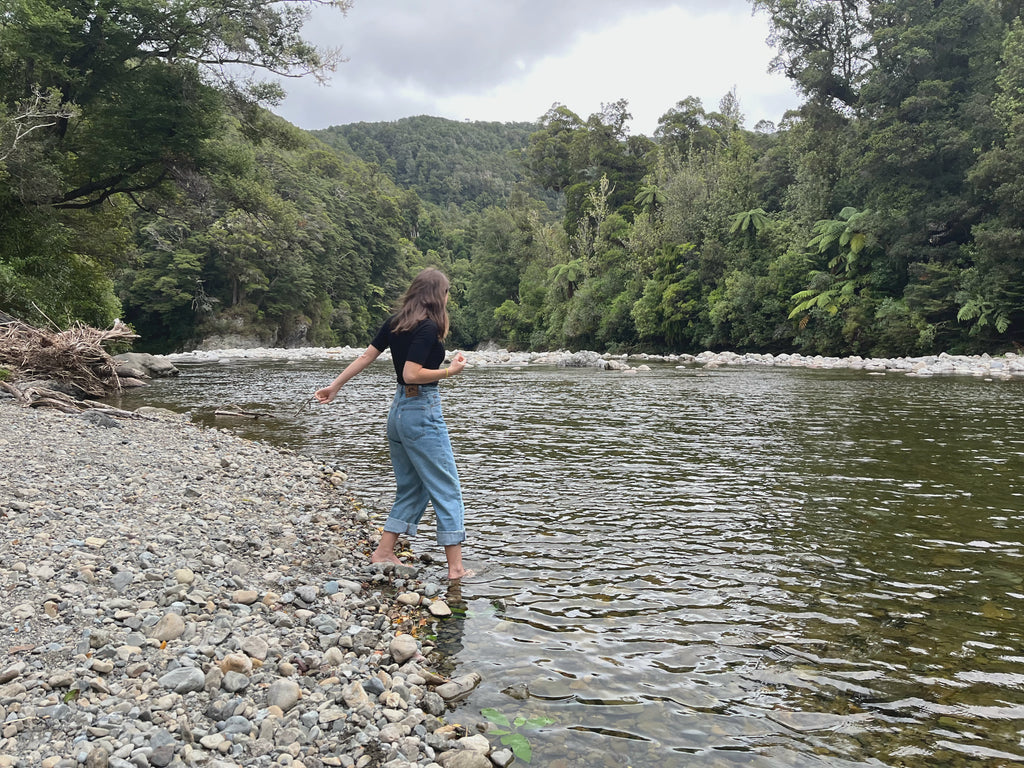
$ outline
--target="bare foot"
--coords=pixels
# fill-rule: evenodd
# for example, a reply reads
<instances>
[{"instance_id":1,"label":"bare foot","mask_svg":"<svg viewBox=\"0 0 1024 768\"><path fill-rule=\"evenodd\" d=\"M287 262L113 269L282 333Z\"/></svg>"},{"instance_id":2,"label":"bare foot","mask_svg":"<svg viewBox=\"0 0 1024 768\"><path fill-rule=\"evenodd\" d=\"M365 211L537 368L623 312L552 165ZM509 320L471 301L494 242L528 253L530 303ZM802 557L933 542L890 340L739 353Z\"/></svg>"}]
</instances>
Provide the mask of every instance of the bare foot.
<instances>
[{"instance_id":1,"label":"bare foot","mask_svg":"<svg viewBox=\"0 0 1024 768\"><path fill-rule=\"evenodd\" d=\"M391 563L397 565L403 565L402 561L395 555L395 549L399 539L398 534L391 532L383 531L376 547L371 556L371 563Z\"/></svg>"},{"instance_id":2,"label":"bare foot","mask_svg":"<svg viewBox=\"0 0 1024 768\"><path fill-rule=\"evenodd\" d=\"M464 568L459 571L449 571L448 578L451 581L458 580L464 578L468 578L476 575L475 571L471 569L466 569Z\"/></svg>"},{"instance_id":3,"label":"bare foot","mask_svg":"<svg viewBox=\"0 0 1024 768\"><path fill-rule=\"evenodd\" d=\"M403 565L402 561L392 552L383 552L375 551L371 556L371 563L392 563L398 565Z\"/></svg>"}]
</instances>

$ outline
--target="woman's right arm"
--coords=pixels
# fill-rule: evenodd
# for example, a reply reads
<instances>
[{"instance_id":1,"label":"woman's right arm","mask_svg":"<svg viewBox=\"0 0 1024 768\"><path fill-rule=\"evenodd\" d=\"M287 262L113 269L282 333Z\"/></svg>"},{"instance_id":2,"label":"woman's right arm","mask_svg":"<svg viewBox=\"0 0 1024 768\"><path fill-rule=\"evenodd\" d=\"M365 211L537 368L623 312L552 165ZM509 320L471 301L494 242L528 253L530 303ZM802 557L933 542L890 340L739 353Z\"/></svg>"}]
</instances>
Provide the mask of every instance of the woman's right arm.
<instances>
[{"instance_id":1,"label":"woman's right arm","mask_svg":"<svg viewBox=\"0 0 1024 768\"><path fill-rule=\"evenodd\" d=\"M363 353L349 364L336 378L329 386L316 391L315 396L320 403L328 403L333 400L342 386L371 364L382 352L370 344Z\"/></svg>"}]
</instances>

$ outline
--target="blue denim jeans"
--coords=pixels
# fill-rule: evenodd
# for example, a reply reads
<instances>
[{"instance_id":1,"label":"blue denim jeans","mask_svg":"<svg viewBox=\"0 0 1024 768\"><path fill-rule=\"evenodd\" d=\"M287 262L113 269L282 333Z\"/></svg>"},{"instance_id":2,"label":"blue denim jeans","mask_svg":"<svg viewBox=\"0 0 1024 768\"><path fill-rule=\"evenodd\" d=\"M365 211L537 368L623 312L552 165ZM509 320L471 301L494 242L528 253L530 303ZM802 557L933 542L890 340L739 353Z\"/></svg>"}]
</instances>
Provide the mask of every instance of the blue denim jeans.
<instances>
[{"instance_id":1,"label":"blue denim jeans","mask_svg":"<svg viewBox=\"0 0 1024 768\"><path fill-rule=\"evenodd\" d=\"M414 535L429 501L433 504L436 516L437 542L443 546L459 544L465 540L464 521L464 508L460 484L447 428L443 418L439 389L435 386L421 386L417 396L408 397L403 386L399 385L388 415L387 430L391 459L397 486L395 501L384 527L385 531L400 534Z\"/></svg>"}]
</instances>

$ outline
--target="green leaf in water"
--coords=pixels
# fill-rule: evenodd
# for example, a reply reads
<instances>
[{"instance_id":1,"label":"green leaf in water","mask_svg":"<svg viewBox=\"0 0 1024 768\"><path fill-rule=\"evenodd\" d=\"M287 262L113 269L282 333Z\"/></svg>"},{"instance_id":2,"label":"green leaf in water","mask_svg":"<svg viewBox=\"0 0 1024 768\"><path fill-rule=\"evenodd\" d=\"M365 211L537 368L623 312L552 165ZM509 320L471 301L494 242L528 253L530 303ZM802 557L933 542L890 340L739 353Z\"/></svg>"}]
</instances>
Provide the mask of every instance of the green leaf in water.
<instances>
[{"instance_id":1,"label":"green leaf in water","mask_svg":"<svg viewBox=\"0 0 1024 768\"><path fill-rule=\"evenodd\" d=\"M492 708L481 709L481 713L488 721L502 728L491 728L487 735L500 737L501 744L510 748L516 758L527 763L531 762L532 754L532 748L527 737L517 730L521 728L538 728L555 723L554 719L544 716L527 717L523 715L518 715L511 721L504 713Z\"/></svg>"},{"instance_id":2,"label":"green leaf in water","mask_svg":"<svg viewBox=\"0 0 1024 768\"><path fill-rule=\"evenodd\" d=\"M556 721L552 718L544 716L536 716L525 721L525 727L534 728L538 728L553 724Z\"/></svg>"},{"instance_id":3,"label":"green leaf in water","mask_svg":"<svg viewBox=\"0 0 1024 768\"><path fill-rule=\"evenodd\" d=\"M527 763L531 763L532 753L532 749L526 737L521 734L516 733L501 737L501 743L506 746L510 747L515 757L522 760Z\"/></svg>"},{"instance_id":4,"label":"green leaf in water","mask_svg":"<svg viewBox=\"0 0 1024 768\"><path fill-rule=\"evenodd\" d=\"M512 726L509 720L504 714L497 710L492 708L484 708L481 712L482 716L488 720L496 724L508 728Z\"/></svg>"}]
</instances>

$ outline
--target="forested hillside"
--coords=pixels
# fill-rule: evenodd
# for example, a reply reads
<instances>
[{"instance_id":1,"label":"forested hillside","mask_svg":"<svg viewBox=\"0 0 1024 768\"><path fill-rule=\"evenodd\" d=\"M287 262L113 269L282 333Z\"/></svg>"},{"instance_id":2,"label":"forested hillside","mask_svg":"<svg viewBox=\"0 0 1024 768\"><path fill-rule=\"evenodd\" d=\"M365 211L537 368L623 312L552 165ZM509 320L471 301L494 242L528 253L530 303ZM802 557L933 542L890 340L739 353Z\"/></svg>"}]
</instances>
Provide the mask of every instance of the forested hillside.
<instances>
[{"instance_id":1,"label":"forested hillside","mask_svg":"<svg viewBox=\"0 0 1024 768\"><path fill-rule=\"evenodd\" d=\"M231 333L261 344L363 344L413 272L428 264L452 275L453 345L469 346L489 340L516 347L694 351L714 349L901 355L940 351L1003 351L1020 342L1024 326L1024 37L1022 2L893 0L886 3L754 1L772 19L777 64L804 93L804 104L777 125L745 126L742 105L729 93L714 108L666 91L666 110L653 137L629 135L629 103L617 100L585 118L557 103L535 124L462 123L427 117L336 127L311 135L273 116L274 86L226 78L218 62L242 56L256 70L317 71L331 63L300 39L296 20L256 0L205 0L208 15L185 13L185 0L103 0L73 8L53 0L10 0L0 19L0 309L35 322L107 324L118 315L133 323L150 349L182 348ZM245 4L255 45L233 50L238 38L210 20ZM259 36L274 24L293 34Z\"/></svg>"},{"instance_id":2,"label":"forested hillside","mask_svg":"<svg viewBox=\"0 0 1024 768\"><path fill-rule=\"evenodd\" d=\"M254 71L300 74L323 71L333 62L301 39L297 5L269 5L258 0L214 0L205 3L106 0L85 4L21 0L4 4L0 43L0 308L31 322L64 325L77 321L104 326L120 315L143 336L137 347L158 350L186 347L210 337L233 336L254 344L363 343L419 264L407 238L420 202L351 156L341 155L264 109L281 95L279 87L244 76L234 81L225 75L225 62L245 62Z\"/></svg>"},{"instance_id":3,"label":"forested hillside","mask_svg":"<svg viewBox=\"0 0 1024 768\"><path fill-rule=\"evenodd\" d=\"M525 175L520 156L537 125L529 123L463 122L427 116L417 116L384 123L352 123L312 132L315 136L336 149L354 154L361 159L378 167L399 186L413 190L425 201L444 207L452 204L471 212L490 206L505 206L513 190L524 185ZM529 185L526 192L535 197L547 198L553 206L558 199L537 185Z\"/></svg>"}]
</instances>

